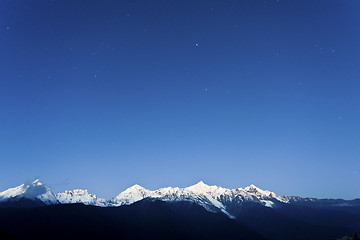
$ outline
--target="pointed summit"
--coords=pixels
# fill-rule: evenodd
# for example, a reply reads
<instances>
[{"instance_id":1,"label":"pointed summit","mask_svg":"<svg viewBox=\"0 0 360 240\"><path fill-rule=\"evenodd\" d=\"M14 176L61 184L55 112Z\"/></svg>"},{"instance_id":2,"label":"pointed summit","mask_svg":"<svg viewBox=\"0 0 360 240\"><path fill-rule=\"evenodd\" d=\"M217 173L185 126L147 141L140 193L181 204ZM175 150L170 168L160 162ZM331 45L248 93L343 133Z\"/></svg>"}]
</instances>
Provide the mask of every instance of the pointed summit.
<instances>
[{"instance_id":1,"label":"pointed summit","mask_svg":"<svg viewBox=\"0 0 360 240\"><path fill-rule=\"evenodd\" d=\"M209 186L203 182L204 181L199 181L198 183L193 186Z\"/></svg>"},{"instance_id":2,"label":"pointed summit","mask_svg":"<svg viewBox=\"0 0 360 240\"><path fill-rule=\"evenodd\" d=\"M251 184L251 185L245 188L244 191L245 191L252 194L259 194L261 195L266 193L269 191L265 191L257 187L253 184Z\"/></svg>"},{"instance_id":3,"label":"pointed summit","mask_svg":"<svg viewBox=\"0 0 360 240\"><path fill-rule=\"evenodd\" d=\"M32 184L33 185L37 186L44 185L39 181L41 180L37 179L33 181Z\"/></svg>"},{"instance_id":4,"label":"pointed summit","mask_svg":"<svg viewBox=\"0 0 360 240\"><path fill-rule=\"evenodd\" d=\"M200 181L196 184L188 187L186 189L193 192L200 193L204 193L208 191L209 191L210 186L206 184L202 181Z\"/></svg>"},{"instance_id":5,"label":"pointed summit","mask_svg":"<svg viewBox=\"0 0 360 240\"><path fill-rule=\"evenodd\" d=\"M248 192L254 191L261 190L261 189L257 187L253 184L251 184L251 185L245 188L244 190Z\"/></svg>"},{"instance_id":6,"label":"pointed summit","mask_svg":"<svg viewBox=\"0 0 360 240\"><path fill-rule=\"evenodd\" d=\"M137 184L134 185L128 188L121 193L119 194L130 194L135 195L133 194L138 195L144 195L147 190L148 192L148 190L141 186Z\"/></svg>"},{"instance_id":7,"label":"pointed summit","mask_svg":"<svg viewBox=\"0 0 360 240\"><path fill-rule=\"evenodd\" d=\"M41 183L37 178L36 180L31 183L27 184L23 184L17 187L9 189L0 193L0 201L6 201L11 199L14 200L24 198L32 200L39 200L47 204L54 204L59 202L57 200L49 188Z\"/></svg>"},{"instance_id":8,"label":"pointed summit","mask_svg":"<svg viewBox=\"0 0 360 240\"><path fill-rule=\"evenodd\" d=\"M145 188L137 184L134 184L134 185L130 187L127 189L125 190L131 190L129 189L134 190L140 190L145 189Z\"/></svg>"},{"instance_id":9,"label":"pointed summit","mask_svg":"<svg viewBox=\"0 0 360 240\"><path fill-rule=\"evenodd\" d=\"M149 196L151 191L146 189L141 186L137 184L136 184L131 187L128 188L113 199L110 201L113 201L114 202L116 206L118 206L126 204L131 204L138 201L143 199Z\"/></svg>"},{"instance_id":10,"label":"pointed summit","mask_svg":"<svg viewBox=\"0 0 360 240\"><path fill-rule=\"evenodd\" d=\"M251 185L245 188L244 191L251 194L261 197L276 198L277 198L277 195L273 192L271 192L267 190L263 190L259 188L252 184Z\"/></svg>"}]
</instances>

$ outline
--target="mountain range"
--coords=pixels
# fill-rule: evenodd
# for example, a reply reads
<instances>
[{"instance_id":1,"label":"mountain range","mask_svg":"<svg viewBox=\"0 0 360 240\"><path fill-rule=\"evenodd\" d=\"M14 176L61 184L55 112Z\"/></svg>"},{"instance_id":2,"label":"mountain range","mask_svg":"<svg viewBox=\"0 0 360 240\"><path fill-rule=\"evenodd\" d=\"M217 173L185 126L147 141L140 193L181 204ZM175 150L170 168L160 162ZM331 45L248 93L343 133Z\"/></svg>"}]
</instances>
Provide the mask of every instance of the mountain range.
<instances>
[{"instance_id":1,"label":"mountain range","mask_svg":"<svg viewBox=\"0 0 360 240\"><path fill-rule=\"evenodd\" d=\"M243 188L230 189L217 186L210 186L201 181L194 185L185 188L171 187L162 188L153 191L136 184L128 188L113 198L108 200L98 197L94 194L90 193L86 190L78 189L61 192L55 194L45 185L37 179L31 183L25 184L0 192L0 203L15 202L21 199L27 199L41 205L66 204L83 203L81 204L105 207L116 207L124 205L129 205L146 198L150 198L165 201L187 201L195 203L205 208L206 210L214 212L222 212L231 217L236 216L235 205L253 204L270 208L276 208L293 205L297 205L310 206L318 208L335 207L360 206L360 199L350 200L305 198L294 196L279 196L268 190L263 190L253 185Z\"/></svg>"},{"instance_id":2,"label":"mountain range","mask_svg":"<svg viewBox=\"0 0 360 240\"><path fill-rule=\"evenodd\" d=\"M34 212L30 214L33 209L41 209L34 214L42 213L47 216L54 211L53 221L62 221L62 216L69 211L80 211L80 218L84 212L91 212L93 217L100 213L100 222L115 227L110 231L116 231L119 227L113 221L121 215L123 210L114 209L134 209L134 217L144 219L144 211L151 211L142 226L152 225L159 215L158 211L167 213L169 209L176 215L166 216L168 222L177 221L188 226L189 219L185 220L182 216L187 212L187 217L199 212L199 216L204 216L202 209L208 213L206 218L201 218L204 223L215 221L228 222L224 225L235 226L230 236L238 234L236 229L243 228L246 233L247 239L274 239L278 240L287 239L336 239L346 235L350 235L360 231L360 199L351 200L306 198L290 196L278 196L273 192L261 189L253 185L243 188L229 189L216 186L210 186L202 182L185 188L171 187L161 188L157 190L148 190L136 184L110 199L101 198L85 190L78 189L54 194L49 188L38 180L9 189L0 193L0 218L6 216L7 220L21 213L21 217L29 214L29 220L25 224L33 221ZM7 228L1 229L16 234L16 230L11 230L11 224ZM122 231L125 232L137 225L135 223ZM121 211L120 215L112 215L117 211ZM18 223L20 218L14 218L14 222ZM151 214L155 214L153 219L148 218ZM10 224L8 220L2 225ZM230 237L227 239L243 239ZM142 239L142 237L133 239ZM163 220L159 221L163 224Z\"/></svg>"}]
</instances>

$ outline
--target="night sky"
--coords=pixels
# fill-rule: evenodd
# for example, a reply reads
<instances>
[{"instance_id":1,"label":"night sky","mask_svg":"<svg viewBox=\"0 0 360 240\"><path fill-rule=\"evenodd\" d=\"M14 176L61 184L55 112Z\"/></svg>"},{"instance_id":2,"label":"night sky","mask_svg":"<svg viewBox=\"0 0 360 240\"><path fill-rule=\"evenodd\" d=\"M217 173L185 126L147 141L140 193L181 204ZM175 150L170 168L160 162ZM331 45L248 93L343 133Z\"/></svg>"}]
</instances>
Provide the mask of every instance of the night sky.
<instances>
[{"instance_id":1,"label":"night sky","mask_svg":"<svg viewBox=\"0 0 360 240\"><path fill-rule=\"evenodd\" d=\"M243 187L252 184L279 194L352 199L360 196L360 0L303 0L299 1L281 0L202 1L198 0L129 1L109 0L105 1L85 0L0 0L0 191L40 177L54 192L83 187L102 197L109 198L136 183L150 189L171 186L185 187L202 180L206 183L230 188Z\"/></svg>"}]
</instances>

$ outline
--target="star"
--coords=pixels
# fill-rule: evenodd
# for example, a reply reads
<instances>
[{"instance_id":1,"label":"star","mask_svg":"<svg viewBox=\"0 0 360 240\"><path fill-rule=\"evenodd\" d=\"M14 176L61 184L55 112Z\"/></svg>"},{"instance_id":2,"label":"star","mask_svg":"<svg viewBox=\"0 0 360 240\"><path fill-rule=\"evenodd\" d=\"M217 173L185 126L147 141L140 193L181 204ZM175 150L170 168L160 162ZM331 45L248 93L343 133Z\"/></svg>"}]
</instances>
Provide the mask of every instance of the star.
<instances>
[{"instance_id":1,"label":"star","mask_svg":"<svg viewBox=\"0 0 360 240\"><path fill-rule=\"evenodd\" d=\"M195 46L198 47L200 45L197 43L195 43Z\"/></svg>"}]
</instances>

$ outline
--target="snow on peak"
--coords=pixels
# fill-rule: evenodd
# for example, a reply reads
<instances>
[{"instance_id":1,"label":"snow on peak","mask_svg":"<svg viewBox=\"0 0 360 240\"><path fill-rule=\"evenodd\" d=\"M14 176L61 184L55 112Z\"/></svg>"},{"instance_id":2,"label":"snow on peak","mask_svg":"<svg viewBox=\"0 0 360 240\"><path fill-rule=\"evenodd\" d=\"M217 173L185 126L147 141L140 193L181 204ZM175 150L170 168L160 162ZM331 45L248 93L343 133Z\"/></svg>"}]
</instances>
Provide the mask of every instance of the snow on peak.
<instances>
[{"instance_id":1,"label":"snow on peak","mask_svg":"<svg viewBox=\"0 0 360 240\"><path fill-rule=\"evenodd\" d=\"M263 190L257 187L253 184L249 185L251 186L245 187L244 191L245 190L246 192L253 193L262 192Z\"/></svg>"},{"instance_id":2,"label":"snow on peak","mask_svg":"<svg viewBox=\"0 0 360 240\"><path fill-rule=\"evenodd\" d=\"M134 185L128 188L120 194L122 194L127 196L134 195L138 195L145 196L147 192L151 192L150 191L137 184Z\"/></svg>"},{"instance_id":3,"label":"snow on peak","mask_svg":"<svg viewBox=\"0 0 360 240\"><path fill-rule=\"evenodd\" d=\"M253 201L268 207L276 206L275 203L278 202L288 203L289 199L285 197L281 197L270 191L261 189L252 184L244 189L240 188L232 189L224 188L214 185L208 185L201 181L191 186L183 188L175 187L167 187L152 191L136 184L128 188L111 200L106 200L88 192L87 190L79 189L68 191L60 192L54 195L48 187L37 179L30 184L23 184L17 187L9 189L0 193L0 201L4 201L8 199L19 199L23 197L30 199L36 199L40 200L46 204L52 204L61 203L65 204L78 203L82 203L88 205L103 206L101 207L128 205L146 198L153 198L165 201L190 201L198 204L210 211L221 211L230 216L227 211L226 206L233 202L240 203L246 201Z\"/></svg>"},{"instance_id":4,"label":"snow on peak","mask_svg":"<svg viewBox=\"0 0 360 240\"><path fill-rule=\"evenodd\" d=\"M49 188L41 183L37 178L36 180L29 184L23 184L17 187L9 189L0 193L0 201L5 201L11 199L16 199L25 198L34 200L38 199L47 204L52 204L57 203L57 200Z\"/></svg>"},{"instance_id":5,"label":"snow on peak","mask_svg":"<svg viewBox=\"0 0 360 240\"><path fill-rule=\"evenodd\" d=\"M136 202L148 197L155 198L166 201L193 201L203 206L209 210L219 209L224 212L226 212L225 204L234 200L239 201L255 201L261 203L266 206L272 206L271 201L274 199L284 202L282 198L276 196L276 194L272 192L262 190L254 185L245 188L229 189L214 185L212 186L205 184L202 180L194 185L185 188L171 187L163 188L153 191L144 188L138 185L135 185L127 189L111 200L111 204L117 206L129 204Z\"/></svg>"},{"instance_id":6,"label":"snow on peak","mask_svg":"<svg viewBox=\"0 0 360 240\"><path fill-rule=\"evenodd\" d=\"M9 188L9 189L2 192L0 192L0 200L5 200L9 198L13 198L22 195L26 191L26 187L25 184L23 184L19 186L14 188Z\"/></svg>"},{"instance_id":7,"label":"snow on peak","mask_svg":"<svg viewBox=\"0 0 360 240\"><path fill-rule=\"evenodd\" d=\"M60 192L56 194L56 197L60 203L66 204L77 203L82 203L86 205L105 206L107 206L107 202L106 200L102 198L98 198L95 194L89 194L87 190L78 189L74 189L76 190L70 191Z\"/></svg>"},{"instance_id":8,"label":"snow on peak","mask_svg":"<svg viewBox=\"0 0 360 240\"><path fill-rule=\"evenodd\" d=\"M211 187L203 182L204 181L201 181L196 184L188 187L186 189L194 192L205 193L203 192L209 191L209 190Z\"/></svg>"},{"instance_id":9,"label":"snow on peak","mask_svg":"<svg viewBox=\"0 0 360 240\"><path fill-rule=\"evenodd\" d=\"M141 186L137 184L136 184L132 186L125 190L128 191L141 191L145 189L146 188L144 188Z\"/></svg>"},{"instance_id":10,"label":"snow on peak","mask_svg":"<svg viewBox=\"0 0 360 240\"><path fill-rule=\"evenodd\" d=\"M259 188L252 184L251 185L245 188L244 190L245 192L255 196L263 200L270 199L275 199L281 202L287 203L288 201L286 198L278 196L275 193L268 190L263 190ZM267 201L265 205L267 206L271 206L274 204L269 204L269 201ZM263 202L265 203L266 202L262 201Z\"/></svg>"},{"instance_id":11,"label":"snow on peak","mask_svg":"<svg viewBox=\"0 0 360 240\"><path fill-rule=\"evenodd\" d=\"M193 186L201 186L205 187L206 185L206 187L210 185L205 184L203 181L199 181L198 183Z\"/></svg>"},{"instance_id":12,"label":"snow on peak","mask_svg":"<svg viewBox=\"0 0 360 240\"><path fill-rule=\"evenodd\" d=\"M276 194L267 190L265 190L265 191L259 188L252 184L251 185L245 188L244 191L248 193L253 194L257 196L264 197L276 197Z\"/></svg>"},{"instance_id":13,"label":"snow on peak","mask_svg":"<svg viewBox=\"0 0 360 240\"><path fill-rule=\"evenodd\" d=\"M136 184L131 187L128 188L113 199L111 201L114 205L118 206L127 204L131 204L138 201L143 199L151 195L151 191L144 188L137 184Z\"/></svg>"},{"instance_id":14,"label":"snow on peak","mask_svg":"<svg viewBox=\"0 0 360 240\"><path fill-rule=\"evenodd\" d=\"M221 211L229 215L225 210L224 205L219 201L218 197L223 194L228 190L217 186L210 186L201 181L196 184L186 188L171 187L163 188L153 191L151 191L137 185L132 186L121 193L115 198L111 200L111 203L116 206L130 204L148 197L153 198L159 199L165 201L189 201L197 203L205 208L210 211Z\"/></svg>"},{"instance_id":15,"label":"snow on peak","mask_svg":"<svg viewBox=\"0 0 360 240\"><path fill-rule=\"evenodd\" d=\"M37 186L44 185L38 180L40 179L36 179L36 180L32 182L32 184Z\"/></svg>"},{"instance_id":16,"label":"snow on peak","mask_svg":"<svg viewBox=\"0 0 360 240\"><path fill-rule=\"evenodd\" d=\"M251 184L251 185L245 188L246 189L260 189L257 187L253 184Z\"/></svg>"},{"instance_id":17,"label":"snow on peak","mask_svg":"<svg viewBox=\"0 0 360 240\"><path fill-rule=\"evenodd\" d=\"M265 191L257 187L253 184L252 184L244 189L245 193L246 192L262 198L275 198L277 197L275 193L268 191L270 190L265 190Z\"/></svg>"}]
</instances>

